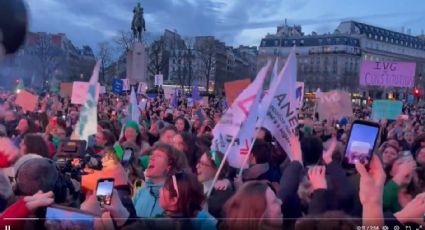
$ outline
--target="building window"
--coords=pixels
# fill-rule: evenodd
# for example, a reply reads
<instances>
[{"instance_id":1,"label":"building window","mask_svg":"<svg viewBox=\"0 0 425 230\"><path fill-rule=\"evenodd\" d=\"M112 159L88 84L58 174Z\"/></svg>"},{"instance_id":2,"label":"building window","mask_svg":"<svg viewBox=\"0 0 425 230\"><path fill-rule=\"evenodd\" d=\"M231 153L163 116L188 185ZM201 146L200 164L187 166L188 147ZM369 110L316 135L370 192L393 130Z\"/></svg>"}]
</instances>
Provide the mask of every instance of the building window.
<instances>
[{"instance_id":1,"label":"building window","mask_svg":"<svg viewBox=\"0 0 425 230\"><path fill-rule=\"evenodd\" d=\"M380 40L382 41L383 40L383 36L380 36Z\"/></svg>"},{"instance_id":2,"label":"building window","mask_svg":"<svg viewBox=\"0 0 425 230\"><path fill-rule=\"evenodd\" d=\"M274 46L278 46L279 41L277 40L274 41Z\"/></svg>"},{"instance_id":3,"label":"building window","mask_svg":"<svg viewBox=\"0 0 425 230\"><path fill-rule=\"evenodd\" d=\"M376 34L374 37L377 41L378 37Z\"/></svg>"}]
</instances>

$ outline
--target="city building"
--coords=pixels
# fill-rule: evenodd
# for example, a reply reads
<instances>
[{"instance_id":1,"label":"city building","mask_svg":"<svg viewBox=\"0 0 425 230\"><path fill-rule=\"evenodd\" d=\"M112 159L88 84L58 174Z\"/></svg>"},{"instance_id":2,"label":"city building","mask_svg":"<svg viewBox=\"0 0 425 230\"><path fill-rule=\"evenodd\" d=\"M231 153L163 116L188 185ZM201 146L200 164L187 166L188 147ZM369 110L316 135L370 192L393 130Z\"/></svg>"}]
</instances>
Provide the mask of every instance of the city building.
<instances>
[{"instance_id":1,"label":"city building","mask_svg":"<svg viewBox=\"0 0 425 230\"><path fill-rule=\"evenodd\" d=\"M9 61L9 65L13 70L13 74L15 78L23 80L26 85L31 85L34 87L42 87L49 84L51 80L66 82L79 80L86 81L90 78L95 62L95 57L92 50L88 45L81 48L76 47L63 33L55 34L50 34L42 32L35 33L29 31L25 44Z\"/></svg>"},{"instance_id":2,"label":"city building","mask_svg":"<svg viewBox=\"0 0 425 230\"><path fill-rule=\"evenodd\" d=\"M416 86L423 85L424 80L422 76L425 71L424 67L425 57L425 48L424 41L417 37L353 21L342 22L333 33L321 34L313 33L305 36L300 25L288 26L285 19L284 25L278 27L276 34L268 34L261 41L257 64L257 68L262 66L270 58L279 58L279 62L282 67L291 49L295 44L298 61L298 80L305 81L305 92L314 92L318 87L323 91L334 89L342 89L352 93L353 98L365 98L369 96L389 98L396 97L403 92L408 93L410 89L400 89L376 87L359 87L359 72L362 60L399 61L416 62Z\"/></svg>"}]
</instances>

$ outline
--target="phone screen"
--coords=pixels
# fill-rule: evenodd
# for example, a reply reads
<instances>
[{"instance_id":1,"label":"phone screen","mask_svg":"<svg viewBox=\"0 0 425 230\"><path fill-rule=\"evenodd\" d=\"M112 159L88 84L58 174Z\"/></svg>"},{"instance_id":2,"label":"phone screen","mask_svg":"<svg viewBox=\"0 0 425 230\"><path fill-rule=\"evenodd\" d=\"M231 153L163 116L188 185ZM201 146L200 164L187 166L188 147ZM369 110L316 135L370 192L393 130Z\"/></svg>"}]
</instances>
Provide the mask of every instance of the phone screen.
<instances>
[{"instance_id":1,"label":"phone screen","mask_svg":"<svg viewBox=\"0 0 425 230\"><path fill-rule=\"evenodd\" d=\"M357 121L353 123L345 155L345 160L350 164L354 164L355 162L359 162L363 164L368 165L368 164L373 153L378 136L379 132L379 125L375 123L363 122Z\"/></svg>"},{"instance_id":2,"label":"phone screen","mask_svg":"<svg viewBox=\"0 0 425 230\"><path fill-rule=\"evenodd\" d=\"M127 151L126 149L122 158L122 161L121 162L123 166L127 166L129 163L132 155L132 151L131 149L127 149Z\"/></svg>"},{"instance_id":3,"label":"phone screen","mask_svg":"<svg viewBox=\"0 0 425 230\"><path fill-rule=\"evenodd\" d=\"M65 208L55 207L47 207L46 212L46 218L45 225L47 229L94 229L94 222L95 216L87 213L83 213L78 210L72 210L71 208L63 207Z\"/></svg>"},{"instance_id":4,"label":"phone screen","mask_svg":"<svg viewBox=\"0 0 425 230\"><path fill-rule=\"evenodd\" d=\"M111 205L112 193L114 186L114 179L110 178L111 179L99 179L97 186L96 195L100 203L102 204Z\"/></svg>"}]
</instances>

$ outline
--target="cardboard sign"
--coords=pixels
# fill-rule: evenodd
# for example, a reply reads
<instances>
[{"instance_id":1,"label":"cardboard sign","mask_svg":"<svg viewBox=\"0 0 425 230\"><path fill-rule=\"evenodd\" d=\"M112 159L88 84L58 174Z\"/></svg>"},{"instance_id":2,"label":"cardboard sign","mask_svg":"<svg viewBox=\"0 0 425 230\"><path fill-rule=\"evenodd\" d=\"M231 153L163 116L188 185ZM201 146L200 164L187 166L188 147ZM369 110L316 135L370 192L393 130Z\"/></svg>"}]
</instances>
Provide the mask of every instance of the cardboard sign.
<instances>
[{"instance_id":1,"label":"cardboard sign","mask_svg":"<svg viewBox=\"0 0 425 230\"><path fill-rule=\"evenodd\" d=\"M72 93L73 83L71 82L67 83L61 83L60 86L60 96L63 97L71 97L72 95Z\"/></svg>"},{"instance_id":2,"label":"cardboard sign","mask_svg":"<svg viewBox=\"0 0 425 230\"><path fill-rule=\"evenodd\" d=\"M165 87L164 89L163 87L164 93L165 100L166 99L171 99L175 93L175 90L173 88Z\"/></svg>"},{"instance_id":3,"label":"cardboard sign","mask_svg":"<svg viewBox=\"0 0 425 230\"><path fill-rule=\"evenodd\" d=\"M227 82L224 83L225 92L228 105L231 105L233 102L237 97L251 82L251 80L249 79L242 79L244 80L239 80L235 81Z\"/></svg>"},{"instance_id":4,"label":"cardboard sign","mask_svg":"<svg viewBox=\"0 0 425 230\"><path fill-rule=\"evenodd\" d=\"M372 106L372 111L371 118L374 120L388 119L389 120L395 120L402 112L403 103L401 101L381 100L374 100Z\"/></svg>"},{"instance_id":5,"label":"cardboard sign","mask_svg":"<svg viewBox=\"0 0 425 230\"><path fill-rule=\"evenodd\" d=\"M74 82L73 85L71 101L72 104L84 104L86 100L88 92L89 84L88 82ZM99 97L100 87L99 83L98 82L96 89L96 101L97 101Z\"/></svg>"},{"instance_id":6,"label":"cardboard sign","mask_svg":"<svg viewBox=\"0 0 425 230\"><path fill-rule=\"evenodd\" d=\"M163 85L163 75L161 74L157 74L159 75L155 75L155 79L154 84L155 86L159 86Z\"/></svg>"},{"instance_id":7,"label":"cardboard sign","mask_svg":"<svg viewBox=\"0 0 425 230\"><path fill-rule=\"evenodd\" d=\"M321 92L318 101L317 107L317 111L319 114L319 118L321 121L325 120L338 120L344 117L349 117L353 115L352 103L350 93L334 90L329 92Z\"/></svg>"},{"instance_id":8,"label":"cardboard sign","mask_svg":"<svg viewBox=\"0 0 425 230\"><path fill-rule=\"evenodd\" d=\"M128 79L122 79L123 87L122 85L122 90L126 91L130 90L130 84Z\"/></svg>"},{"instance_id":9,"label":"cardboard sign","mask_svg":"<svg viewBox=\"0 0 425 230\"><path fill-rule=\"evenodd\" d=\"M147 83L143 82L140 82L138 83L137 94L145 94L147 89L148 88Z\"/></svg>"},{"instance_id":10,"label":"cardboard sign","mask_svg":"<svg viewBox=\"0 0 425 230\"><path fill-rule=\"evenodd\" d=\"M20 93L18 93L15 103L20 106L21 106L24 111L29 111L31 112L35 110L37 106L38 100L38 96L32 94L24 90L21 90Z\"/></svg>"},{"instance_id":11,"label":"cardboard sign","mask_svg":"<svg viewBox=\"0 0 425 230\"><path fill-rule=\"evenodd\" d=\"M416 63L404 62L367 61L363 61L361 66L360 77L360 85L365 86L369 85L374 86L397 87L414 87L414 79L416 67Z\"/></svg>"},{"instance_id":12,"label":"cardboard sign","mask_svg":"<svg viewBox=\"0 0 425 230\"><path fill-rule=\"evenodd\" d=\"M121 94L123 90L123 81L120 79L114 79L113 81L112 88L114 93L117 94Z\"/></svg>"}]
</instances>

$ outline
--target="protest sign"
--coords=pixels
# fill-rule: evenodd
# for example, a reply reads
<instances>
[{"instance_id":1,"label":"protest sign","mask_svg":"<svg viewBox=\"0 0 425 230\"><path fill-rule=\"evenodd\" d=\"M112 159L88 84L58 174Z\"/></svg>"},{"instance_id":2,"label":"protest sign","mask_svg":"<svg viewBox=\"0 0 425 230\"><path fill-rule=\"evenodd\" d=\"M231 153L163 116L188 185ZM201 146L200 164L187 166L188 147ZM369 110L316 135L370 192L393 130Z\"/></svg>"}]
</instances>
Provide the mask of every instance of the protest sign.
<instances>
[{"instance_id":1,"label":"protest sign","mask_svg":"<svg viewBox=\"0 0 425 230\"><path fill-rule=\"evenodd\" d=\"M155 86L159 86L163 85L163 75L161 74L157 74L156 76L155 74L154 80L155 78L154 83Z\"/></svg>"},{"instance_id":2,"label":"protest sign","mask_svg":"<svg viewBox=\"0 0 425 230\"><path fill-rule=\"evenodd\" d=\"M73 83L71 82L67 83L61 83L60 86L60 96L63 97L71 97L72 95L72 89Z\"/></svg>"},{"instance_id":3,"label":"protest sign","mask_svg":"<svg viewBox=\"0 0 425 230\"><path fill-rule=\"evenodd\" d=\"M301 109L303 107L304 97L304 82L296 82L296 98L299 102L298 109Z\"/></svg>"},{"instance_id":4,"label":"protest sign","mask_svg":"<svg viewBox=\"0 0 425 230\"><path fill-rule=\"evenodd\" d=\"M224 83L225 92L228 105L231 105L233 102L237 97L251 82L251 80L249 79L244 79L242 80L238 80Z\"/></svg>"},{"instance_id":5,"label":"protest sign","mask_svg":"<svg viewBox=\"0 0 425 230\"><path fill-rule=\"evenodd\" d=\"M146 91L148 87L146 82L140 82L138 83L137 94L142 94L146 93Z\"/></svg>"},{"instance_id":6,"label":"protest sign","mask_svg":"<svg viewBox=\"0 0 425 230\"><path fill-rule=\"evenodd\" d=\"M112 88L114 93L117 94L121 94L123 90L123 81L120 79L114 79L113 82Z\"/></svg>"},{"instance_id":7,"label":"protest sign","mask_svg":"<svg viewBox=\"0 0 425 230\"><path fill-rule=\"evenodd\" d=\"M84 104L87 98L89 83L87 82L75 82L74 81L72 90L71 103L74 104ZM97 84L95 97L96 96L95 100L97 101L99 97L100 87L100 86L101 85Z\"/></svg>"},{"instance_id":8,"label":"protest sign","mask_svg":"<svg viewBox=\"0 0 425 230\"><path fill-rule=\"evenodd\" d=\"M168 87L164 87L163 89L164 91L164 95L165 99L171 99L175 93L175 90L172 88Z\"/></svg>"},{"instance_id":9,"label":"protest sign","mask_svg":"<svg viewBox=\"0 0 425 230\"><path fill-rule=\"evenodd\" d=\"M371 85L372 86L398 87L414 87L414 80L416 65L416 63L404 62L396 62L374 61L363 61L361 66L360 77L360 85L365 86Z\"/></svg>"},{"instance_id":10,"label":"protest sign","mask_svg":"<svg viewBox=\"0 0 425 230\"><path fill-rule=\"evenodd\" d=\"M29 111L31 112L35 110L37 106L38 100L38 96L31 94L31 93L24 90L21 90L20 93L17 94L17 97L15 103L20 106L21 106L24 111Z\"/></svg>"},{"instance_id":11,"label":"protest sign","mask_svg":"<svg viewBox=\"0 0 425 230\"><path fill-rule=\"evenodd\" d=\"M403 103L401 101L381 100L374 100L372 106L372 113L371 118L374 120L388 119L389 120L395 120L402 112Z\"/></svg>"},{"instance_id":12,"label":"protest sign","mask_svg":"<svg viewBox=\"0 0 425 230\"><path fill-rule=\"evenodd\" d=\"M122 79L123 85L122 90L126 91L130 90L130 86L129 79Z\"/></svg>"},{"instance_id":13,"label":"protest sign","mask_svg":"<svg viewBox=\"0 0 425 230\"><path fill-rule=\"evenodd\" d=\"M343 117L348 117L352 116L352 106L351 97L349 93L335 90L328 92L321 92L317 103L317 111L319 114L319 120L323 121L324 120L338 120Z\"/></svg>"}]
</instances>

